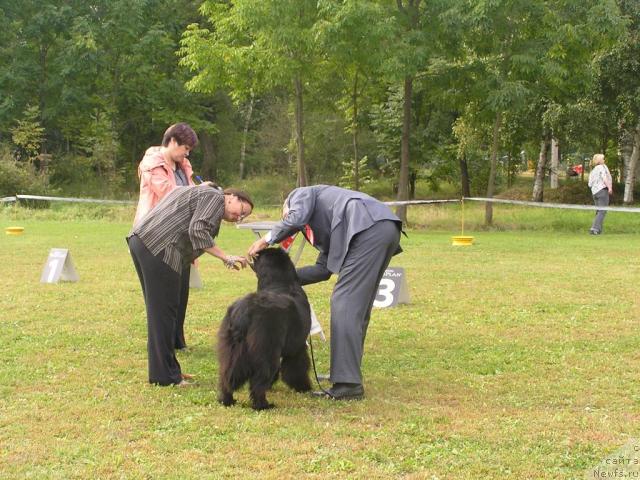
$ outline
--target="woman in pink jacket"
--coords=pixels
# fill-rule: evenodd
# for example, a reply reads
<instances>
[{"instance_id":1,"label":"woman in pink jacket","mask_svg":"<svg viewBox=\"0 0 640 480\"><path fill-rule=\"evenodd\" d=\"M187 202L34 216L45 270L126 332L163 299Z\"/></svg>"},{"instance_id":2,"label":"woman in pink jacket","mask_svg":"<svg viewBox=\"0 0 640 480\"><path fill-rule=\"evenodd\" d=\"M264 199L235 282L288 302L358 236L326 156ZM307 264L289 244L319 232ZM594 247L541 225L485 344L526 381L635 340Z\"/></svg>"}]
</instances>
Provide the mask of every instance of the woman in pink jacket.
<instances>
[{"instance_id":1,"label":"woman in pink jacket","mask_svg":"<svg viewBox=\"0 0 640 480\"><path fill-rule=\"evenodd\" d=\"M198 138L193 129L186 123L179 123L169 127L165 132L161 146L155 146L148 148L138 168L138 175L140 179L140 195L134 221L134 225L151 210L166 194L178 185L183 186L194 185L192 178L193 169L188 159L190 151L198 145Z\"/></svg>"},{"instance_id":2,"label":"woman in pink jacket","mask_svg":"<svg viewBox=\"0 0 640 480\"><path fill-rule=\"evenodd\" d=\"M194 130L187 123L178 123L171 126L165 131L161 146L155 146L148 148L138 168L138 175L140 179L140 191L139 200L134 221L134 226L171 191L177 186L185 186L194 185L192 178L193 169L188 159L189 153L198 145L198 138ZM190 267L186 267L183 271L181 277L181 289L175 341L175 349L182 349L186 347L184 336L184 323L189 294Z\"/></svg>"}]
</instances>

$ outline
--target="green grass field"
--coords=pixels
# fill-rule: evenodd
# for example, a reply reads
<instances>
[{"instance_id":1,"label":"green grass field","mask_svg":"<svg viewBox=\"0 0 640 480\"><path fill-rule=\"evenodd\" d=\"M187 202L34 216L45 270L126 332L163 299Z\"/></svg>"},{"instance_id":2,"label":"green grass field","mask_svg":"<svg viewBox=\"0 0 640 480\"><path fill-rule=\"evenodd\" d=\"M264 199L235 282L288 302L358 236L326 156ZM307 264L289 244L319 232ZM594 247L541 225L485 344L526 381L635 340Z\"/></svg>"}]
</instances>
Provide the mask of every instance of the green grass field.
<instances>
[{"instance_id":1,"label":"green grass field","mask_svg":"<svg viewBox=\"0 0 640 480\"><path fill-rule=\"evenodd\" d=\"M366 343L364 365L366 399L360 402L333 402L291 392L279 382L269 397L279 408L257 414L248 407L246 389L238 393L239 405L229 409L216 404L215 333L228 304L256 287L251 271L230 272L208 255L199 263L204 289L192 291L186 325L189 351L178 355L184 371L198 375L197 388L152 387L146 383L146 324L140 287L124 241L133 210L72 207L37 211L0 209L0 226L24 225L23 236L2 236L0 255L2 274L0 338L0 478L45 478L323 478L386 479L589 478L589 469L640 433L640 309L638 304L640 229L636 215L609 215L606 234L597 238L585 234L592 214L529 209L496 209L497 230L481 231L482 208L468 208L469 229L476 239L472 247L451 247L451 235L459 234L459 213L452 207L430 207L412 218L427 229L411 229L402 241L405 252L392 260L392 265L406 268L412 303L374 311ZM69 248L81 280L77 283L39 284L39 278L50 248ZM230 253L243 253L254 239L248 231L224 226L218 243ZM306 288L327 334L331 281ZM328 370L328 344L313 341L320 372ZM312 249L306 248L301 264L314 261Z\"/></svg>"}]
</instances>

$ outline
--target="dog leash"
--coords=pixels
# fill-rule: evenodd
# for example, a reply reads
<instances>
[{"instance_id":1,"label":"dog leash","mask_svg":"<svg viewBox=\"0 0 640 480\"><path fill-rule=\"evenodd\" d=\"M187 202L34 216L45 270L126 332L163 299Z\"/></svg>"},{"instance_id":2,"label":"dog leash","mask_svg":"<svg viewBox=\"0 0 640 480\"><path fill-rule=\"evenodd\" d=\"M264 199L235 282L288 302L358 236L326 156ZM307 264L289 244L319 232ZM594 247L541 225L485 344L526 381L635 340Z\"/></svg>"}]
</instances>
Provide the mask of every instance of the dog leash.
<instances>
[{"instance_id":1,"label":"dog leash","mask_svg":"<svg viewBox=\"0 0 640 480\"><path fill-rule=\"evenodd\" d=\"M311 336L310 335L308 339L309 341L310 349L312 364L316 381L319 387L322 392L330 397L332 397L332 396L328 391L324 389L320 383L316 367L314 352L312 338L311 340Z\"/></svg>"}]
</instances>

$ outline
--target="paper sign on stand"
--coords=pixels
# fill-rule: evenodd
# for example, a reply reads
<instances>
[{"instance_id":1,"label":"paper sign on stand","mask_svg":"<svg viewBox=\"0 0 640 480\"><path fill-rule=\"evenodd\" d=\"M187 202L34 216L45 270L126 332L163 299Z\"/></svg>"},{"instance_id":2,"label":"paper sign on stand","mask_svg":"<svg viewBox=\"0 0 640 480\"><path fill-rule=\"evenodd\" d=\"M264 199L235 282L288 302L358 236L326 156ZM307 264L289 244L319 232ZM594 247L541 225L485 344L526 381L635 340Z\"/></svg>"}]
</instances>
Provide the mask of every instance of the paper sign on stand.
<instances>
[{"instance_id":1,"label":"paper sign on stand","mask_svg":"<svg viewBox=\"0 0 640 480\"><path fill-rule=\"evenodd\" d=\"M56 283L60 280L64 281L77 282L79 278L72 261L70 253L68 249L56 248L52 248L46 261L41 276L40 283Z\"/></svg>"},{"instance_id":2,"label":"paper sign on stand","mask_svg":"<svg viewBox=\"0 0 640 480\"><path fill-rule=\"evenodd\" d=\"M190 272L189 287L195 289L201 289L203 286L197 267L195 265L191 265Z\"/></svg>"},{"instance_id":3,"label":"paper sign on stand","mask_svg":"<svg viewBox=\"0 0 640 480\"><path fill-rule=\"evenodd\" d=\"M319 322L315 313L312 306L310 304L311 322L311 327L309 335L312 335L319 334L323 341L327 341L323 331L322 327Z\"/></svg>"},{"instance_id":4,"label":"paper sign on stand","mask_svg":"<svg viewBox=\"0 0 640 480\"><path fill-rule=\"evenodd\" d=\"M404 268L390 267L385 270L385 272L379 284L377 295L373 305L379 308L391 307L401 303L410 303L409 293Z\"/></svg>"}]
</instances>

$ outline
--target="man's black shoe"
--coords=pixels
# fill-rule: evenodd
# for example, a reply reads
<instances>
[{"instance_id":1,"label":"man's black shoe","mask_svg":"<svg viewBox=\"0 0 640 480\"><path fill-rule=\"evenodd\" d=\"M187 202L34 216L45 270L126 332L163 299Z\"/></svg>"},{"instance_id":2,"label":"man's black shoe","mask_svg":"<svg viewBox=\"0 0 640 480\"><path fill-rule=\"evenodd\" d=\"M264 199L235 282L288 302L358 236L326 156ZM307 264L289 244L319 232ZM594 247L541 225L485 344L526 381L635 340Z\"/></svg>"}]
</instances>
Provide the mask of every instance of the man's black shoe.
<instances>
[{"instance_id":1,"label":"man's black shoe","mask_svg":"<svg viewBox=\"0 0 640 480\"><path fill-rule=\"evenodd\" d=\"M312 393L315 396L323 397L336 400L358 400L364 398L364 389L361 384L345 383L336 383L326 391L317 391Z\"/></svg>"}]
</instances>

